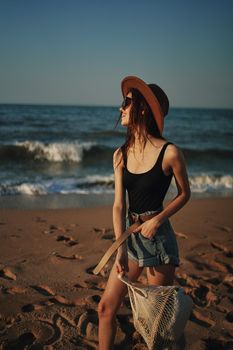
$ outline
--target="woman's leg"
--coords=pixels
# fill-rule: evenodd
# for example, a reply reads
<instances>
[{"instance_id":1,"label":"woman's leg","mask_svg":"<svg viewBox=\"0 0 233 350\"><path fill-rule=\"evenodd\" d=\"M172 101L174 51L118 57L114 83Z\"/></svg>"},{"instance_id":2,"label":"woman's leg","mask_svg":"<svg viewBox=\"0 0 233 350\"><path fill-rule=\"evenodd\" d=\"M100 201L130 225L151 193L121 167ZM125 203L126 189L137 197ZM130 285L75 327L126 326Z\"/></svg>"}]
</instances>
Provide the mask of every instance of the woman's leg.
<instances>
[{"instance_id":1,"label":"woman's leg","mask_svg":"<svg viewBox=\"0 0 233 350\"><path fill-rule=\"evenodd\" d=\"M99 322L99 350L108 350L112 349L116 332L116 314L121 304L124 297L127 293L127 286L122 282L118 279L115 264L111 271L106 288L100 302L98 306ZM129 259L129 264L128 278L132 281L136 281L140 275L143 269L136 263Z\"/></svg>"},{"instance_id":2,"label":"woman's leg","mask_svg":"<svg viewBox=\"0 0 233 350\"><path fill-rule=\"evenodd\" d=\"M173 285L174 278L175 274L175 268L177 268L173 265L168 264L164 264L164 265L155 266L151 267L147 267L147 274L148 284L151 285Z\"/></svg>"}]
</instances>

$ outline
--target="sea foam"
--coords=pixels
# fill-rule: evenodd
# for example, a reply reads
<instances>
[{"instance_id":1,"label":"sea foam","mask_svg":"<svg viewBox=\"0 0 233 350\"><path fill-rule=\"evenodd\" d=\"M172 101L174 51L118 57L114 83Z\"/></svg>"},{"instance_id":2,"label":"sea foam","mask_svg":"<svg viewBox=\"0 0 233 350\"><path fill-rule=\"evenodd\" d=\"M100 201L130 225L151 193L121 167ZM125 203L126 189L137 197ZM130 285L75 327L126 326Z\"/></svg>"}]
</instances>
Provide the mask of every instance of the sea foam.
<instances>
[{"instance_id":1,"label":"sea foam","mask_svg":"<svg viewBox=\"0 0 233 350\"><path fill-rule=\"evenodd\" d=\"M96 144L92 142L81 142L83 143L75 142L61 142L49 143L47 144L42 142L34 141L36 142L30 141L25 141L23 142L16 142L16 145L22 147L28 152L32 154L36 160L46 160L50 162L65 162L63 161L81 162L82 160L84 151L89 151Z\"/></svg>"},{"instance_id":2,"label":"sea foam","mask_svg":"<svg viewBox=\"0 0 233 350\"><path fill-rule=\"evenodd\" d=\"M4 183L0 184L0 196L9 195L16 195L20 194L33 195L56 194L89 194L96 193L94 194L114 193L114 174L104 175L94 174L96 175L89 175L79 178L73 177L60 179L55 177L50 179L51 180L36 181L32 183L29 182L15 183L8 181ZM217 192L227 194L233 194L233 176L229 175L217 176L205 174L194 176L189 176L189 180L191 192L201 194ZM173 179L169 191L170 193L175 195L177 191L174 178Z\"/></svg>"},{"instance_id":3,"label":"sea foam","mask_svg":"<svg viewBox=\"0 0 233 350\"><path fill-rule=\"evenodd\" d=\"M220 191L229 190L233 191L233 176L229 175L217 176L205 174L201 174L203 175L194 176L190 176L189 180L191 189L194 192L212 192L217 190Z\"/></svg>"}]
</instances>

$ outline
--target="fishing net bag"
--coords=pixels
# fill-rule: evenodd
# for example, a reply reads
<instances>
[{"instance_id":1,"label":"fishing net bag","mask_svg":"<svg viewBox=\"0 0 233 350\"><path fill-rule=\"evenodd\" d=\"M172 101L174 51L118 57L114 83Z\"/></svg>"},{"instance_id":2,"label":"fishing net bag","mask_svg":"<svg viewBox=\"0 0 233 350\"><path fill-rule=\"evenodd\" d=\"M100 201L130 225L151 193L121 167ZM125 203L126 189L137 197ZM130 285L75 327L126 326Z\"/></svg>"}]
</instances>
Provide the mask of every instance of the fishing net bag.
<instances>
[{"instance_id":1,"label":"fishing net bag","mask_svg":"<svg viewBox=\"0 0 233 350\"><path fill-rule=\"evenodd\" d=\"M132 310L135 329L140 333L147 345L149 350L160 350L171 349L175 342L179 339L183 332L186 324L190 316L193 304L192 298L185 294L183 288L176 286L146 286L130 282L126 276L118 275L119 279L127 285Z\"/></svg>"}]
</instances>

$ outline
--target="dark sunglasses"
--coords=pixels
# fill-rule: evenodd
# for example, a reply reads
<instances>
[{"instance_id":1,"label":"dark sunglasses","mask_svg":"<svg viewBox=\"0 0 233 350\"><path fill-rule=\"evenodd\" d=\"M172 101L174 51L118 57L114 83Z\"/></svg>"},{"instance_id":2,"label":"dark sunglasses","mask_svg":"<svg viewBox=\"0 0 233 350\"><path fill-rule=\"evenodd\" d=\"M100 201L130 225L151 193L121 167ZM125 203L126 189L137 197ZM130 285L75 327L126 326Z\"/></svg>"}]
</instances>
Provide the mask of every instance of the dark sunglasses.
<instances>
[{"instance_id":1,"label":"dark sunglasses","mask_svg":"<svg viewBox=\"0 0 233 350\"><path fill-rule=\"evenodd\" d=\"M121 108L125 109L129 107L132 101L132 98L126 96L123 101L121 105Z\"/></svg>"}]
</instances>

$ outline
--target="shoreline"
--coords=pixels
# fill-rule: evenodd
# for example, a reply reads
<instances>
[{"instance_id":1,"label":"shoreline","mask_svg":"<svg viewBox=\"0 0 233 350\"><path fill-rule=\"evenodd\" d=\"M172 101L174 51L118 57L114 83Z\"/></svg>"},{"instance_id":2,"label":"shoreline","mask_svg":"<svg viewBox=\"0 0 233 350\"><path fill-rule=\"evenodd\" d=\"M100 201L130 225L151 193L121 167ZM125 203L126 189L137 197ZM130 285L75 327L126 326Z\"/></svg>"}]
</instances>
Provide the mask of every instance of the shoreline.
<instances>
[{"instance_id":1,"label":"shoreline","mask_svg":"<svg viewBox=\"0 0 233 350\"><path fill-rule=\"evenodd\" d=\"M36 195L22 195L0 196L0 209L21 209L56 209L89 208L96 208L98 207L112 205L114 200L114 193L103 193L99 194L58 194ZM207 193L201 193L195 192L191 194L191 200L202 199L208 199L229 198L233 198L233 194L225 192ZM168 201L175 197L175 193L169 193L165 198L164 202Z\"/></svg>"},{"instance_id":2,"label":"shoreline","mask_svg":"<svg viewBox=\"0 0 233 350\"><path fill-rule=\"evenodd\" d=\"M105 287L113 259L97 277L91 271L114 240L114 233L112 227L112 206L106 205L92 208L22 209L4 208L0 210L0 228L1 234L0 257L0 339L1 349L16 349L28 346L47 350L56 349L79 349L94 350L98 348L98 327L97 306ZM180 255L180 265L176 270L175 284L181 286L193 298L194 306L190 319L187 323L180 350L227 349L233 348L232 312L233 270L232 258L233 254L233 219L232 215L233 197L227 198L212 198L192 199L170 219L176 234ZM132 313L127 296L118 312L116 348L123 350L145 350L144 343L133 327ZM146 276L144 271L139 279L140 283L146 283Z\"/></svg>"}]
</instances>

